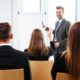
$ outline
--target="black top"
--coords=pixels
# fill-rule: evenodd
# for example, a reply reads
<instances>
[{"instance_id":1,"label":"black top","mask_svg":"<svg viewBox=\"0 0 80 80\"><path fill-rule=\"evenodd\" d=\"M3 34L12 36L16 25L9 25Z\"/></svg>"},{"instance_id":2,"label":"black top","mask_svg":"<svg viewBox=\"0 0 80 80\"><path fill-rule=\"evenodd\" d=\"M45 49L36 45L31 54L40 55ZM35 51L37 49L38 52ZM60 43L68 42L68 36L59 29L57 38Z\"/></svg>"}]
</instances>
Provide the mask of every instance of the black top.
<instances>
[{"instance_id":1,"label":"black top","mask_svg":"<svg viewBox=\"0 0 80 80\"><path fill-rule=\"evenodd\" d=\"M24 76L25 80L31 80L30 67L29 66L28 57L26 53L19 51L11 47L11 46L6 45L4 46L0 46L0 70L7 69L16 69L23 68L24 70Z\"/></svg>"},{"instance_id":2,"label":"black top","mask_svg":"<svg viewBox=\"0 0 80 80\"><path fill-rule=\"evenodd\" d=\"M57 72L62 72L67 73L68 72L66 66L65 55L63 56L57 55L55 62L53 65L52 72L51 70L53 80L57 80L56 79Z\"/></svg>"},{"instance_id":3,"label":"black top","mask_svg":"<svg viewBox=\"0 0 80 80\"><path fill-rule=\"evenodd\" d=\"M30 55L27 50L28 49L26 49L23 51L28 53L29 60L48 60L51 55L53 55L53 51L50 47L49 50L48 55L42 55L36 54Z\"/></svg>"}]
</instances>

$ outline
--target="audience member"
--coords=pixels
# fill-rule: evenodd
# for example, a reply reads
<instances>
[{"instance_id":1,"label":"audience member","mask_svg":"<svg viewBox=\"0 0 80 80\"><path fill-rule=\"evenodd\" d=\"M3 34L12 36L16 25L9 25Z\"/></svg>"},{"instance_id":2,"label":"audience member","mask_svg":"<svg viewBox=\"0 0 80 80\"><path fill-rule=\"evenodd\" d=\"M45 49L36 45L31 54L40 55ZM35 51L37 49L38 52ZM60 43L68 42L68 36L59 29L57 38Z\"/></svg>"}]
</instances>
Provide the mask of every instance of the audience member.
<instances>
[{"instance_id":1,"label":"audience member","mask_svg":"<svg viewBox=\"0 0 80 80\"><path fill-rule=\"evenodd\" d=\"M50 48L46 47L44 40L44 37L40 29L34 29L32 33L30 43L28 49L23 50L26 52L28 52L29 58L31 60L48 60L49 56L51 56L53 54L53 50Z\"/></svg>"},{"instance_id":2,"label":"audience member","mask_svg":"<svg viewBox=\"0 0 80 80\"><path fill-rule=\"evenodd\" d=\"M69 73L72 77L72 80L79 80L79 78L78 78L80 75L80 22L77 22L73 24L70 30L68 38L67 50L65 54L63 53L61 57L57 57L57 58L53 66L52 70L52 74L53 80L56 80L56 76L57 72L65 72Z\"/></svg>"},{"instance_id":3,"label":"audience member","mask_svg":"<svg viewBox=\"0 0 80 80\"><path fill-rule=\"evenodd\" d=\"M24 70L24 79L27 80L31 80L30 67L29 66L28 57L26 53L19 51L10 46L10 39L14 38L13 37L13 35L11 33L11 26L6 22L2 22L4 23L0 23L0 70L9 69L18 69L23 68Z\"/></svg>"}]
</instances>

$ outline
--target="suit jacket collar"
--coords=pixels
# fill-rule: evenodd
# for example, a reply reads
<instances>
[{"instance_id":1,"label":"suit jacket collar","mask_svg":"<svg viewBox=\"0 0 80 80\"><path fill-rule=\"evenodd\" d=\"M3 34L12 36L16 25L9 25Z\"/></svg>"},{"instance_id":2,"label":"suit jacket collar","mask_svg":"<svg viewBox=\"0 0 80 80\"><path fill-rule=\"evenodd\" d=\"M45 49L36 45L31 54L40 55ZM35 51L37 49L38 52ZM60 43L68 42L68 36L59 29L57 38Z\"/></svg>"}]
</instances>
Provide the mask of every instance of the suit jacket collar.
<instances>
[{"instance_id":1,"label":"suit jacket collar","mask_svg":"<svg viewBox=\"0 0 80 80\"><path fill-rule=\"evenodd\" d=\"M65 21L65 19L63 19L60 24L58 30L57 28L57 32L61 26L62 26Z\"/></svg>"},{"instance_id":2,"label":"suit jacket collar","mask_svg":"<svg viewBox=\"0 0 80 80\"><path fill-rule=\"evenodd\" d=\"M65 21L65 19L63 19L60 24L61 27Z\"/></svg>"},{"instance_id":3,"label":"suit jacket collar","mask_svg":"<svg viewBox=\"0 0 80 80\"><path fill-rule=\"evenodd\" d=\"M2 45L4 46L0 46L0 51L8 50L12 50L13 49L12 46L6 45Z\"/></svg>"}]
</instances>

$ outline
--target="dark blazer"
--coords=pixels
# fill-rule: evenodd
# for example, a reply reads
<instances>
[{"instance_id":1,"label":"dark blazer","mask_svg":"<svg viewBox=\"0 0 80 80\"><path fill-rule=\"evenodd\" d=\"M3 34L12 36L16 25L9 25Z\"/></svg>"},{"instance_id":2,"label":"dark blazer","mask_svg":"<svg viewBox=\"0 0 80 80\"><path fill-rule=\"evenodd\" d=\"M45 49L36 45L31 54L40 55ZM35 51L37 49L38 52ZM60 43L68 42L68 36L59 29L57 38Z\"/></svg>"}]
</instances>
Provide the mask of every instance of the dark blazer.
<instances>
[{"instance_id":1,"label":"dark blazer","mask_svg":"<svg viewBox=\"0 0 80 80\"><path fill-rule=\"evenodd\" d=\"M49 50L48 55L42 55L36 54L30 55L28 52L26 48L24 51L25 52L27 52L28 54L29 60L41 60L39 61L44 60L48 60L51 55L53 55L53 51L50 47Z\"/></svg>"},{"instance_id":2,"label":"dark blazer","mask_svg":"<svg viewBox=\"0 0 80 80\"><path fill-rule=\"evenodd\" d=\"M71 23L68 21L64 19L63 19L59 26L59 29L58 27L57 31L53 31L54 36L55 38L55 32L56 34L57 42L61 43L60 44L60 46L61 47L57 48L57 52L60 53L66 50L67 40L69 30ZM56 30L56 28L58 21L57 21L55 25L55 30ZM54 39L53 37L53 42L55 42Z\"/></svg>"},{"instance_id":3,"label":"dark blazer","mask_svg":"<svg viewBox=\"0 0 80 80\"><path fill-rule=\"evenodd\" d=\"M16 69L23 68L24 70L24 76L25 80L31 80L31 77L29 64L27 54L23 52L17 50L11 47L11 46L6 45L4 46L0 46L0 70L5 69Z\"/></svg>"},{"instance_id":4,"label":"dark blazer","mask_svg":"<svg viewBox=\"0 0 80 80\"><path fill-rule=\"evenodd\" d=\"M61 72L68 73L67 67L66 66L65 55L61 57L59 54L56 59L54 64L53 65L51 73L52 75L53 80L57 80L56 79L57 72Z\"/></svg>"}]
</instances>

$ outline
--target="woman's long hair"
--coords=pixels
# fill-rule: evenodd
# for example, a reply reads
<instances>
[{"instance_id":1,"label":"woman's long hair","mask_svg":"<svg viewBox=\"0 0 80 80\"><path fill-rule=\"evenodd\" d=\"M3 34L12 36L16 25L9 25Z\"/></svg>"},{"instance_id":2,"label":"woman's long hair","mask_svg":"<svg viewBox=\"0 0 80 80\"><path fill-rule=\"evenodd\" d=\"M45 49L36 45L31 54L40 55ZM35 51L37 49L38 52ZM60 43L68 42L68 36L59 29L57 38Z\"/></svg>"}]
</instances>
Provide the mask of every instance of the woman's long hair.
<instances>
[{"instance_id":1,"label":"woman's long hair","mask_svg":"<svg viewBox=\"0 0 80 80\"><path fill-rule=\"evenodd\" d=\"M47 55L48 53L48 49L45 44L44 41L43 35L40 29L34 29L31 36L30 44L28 50L29 53L32 54L37 55L35 54L43 55Z\"/></svg>"},{"instance_id":2,"label":"woman's long hair","mask_svg":"<svg viewBox=\"0 0 80 80\"><path fill-rule=\"evenodd\" d=\"M68 68L69 72L72 76L73 77L76 79L78 78L80 71L80 22L77 22L73 24L70 30L68 38L68 50L66 51L68 51L66 55L66 57L68 64Z\"/></svg>"}]
</instances>

